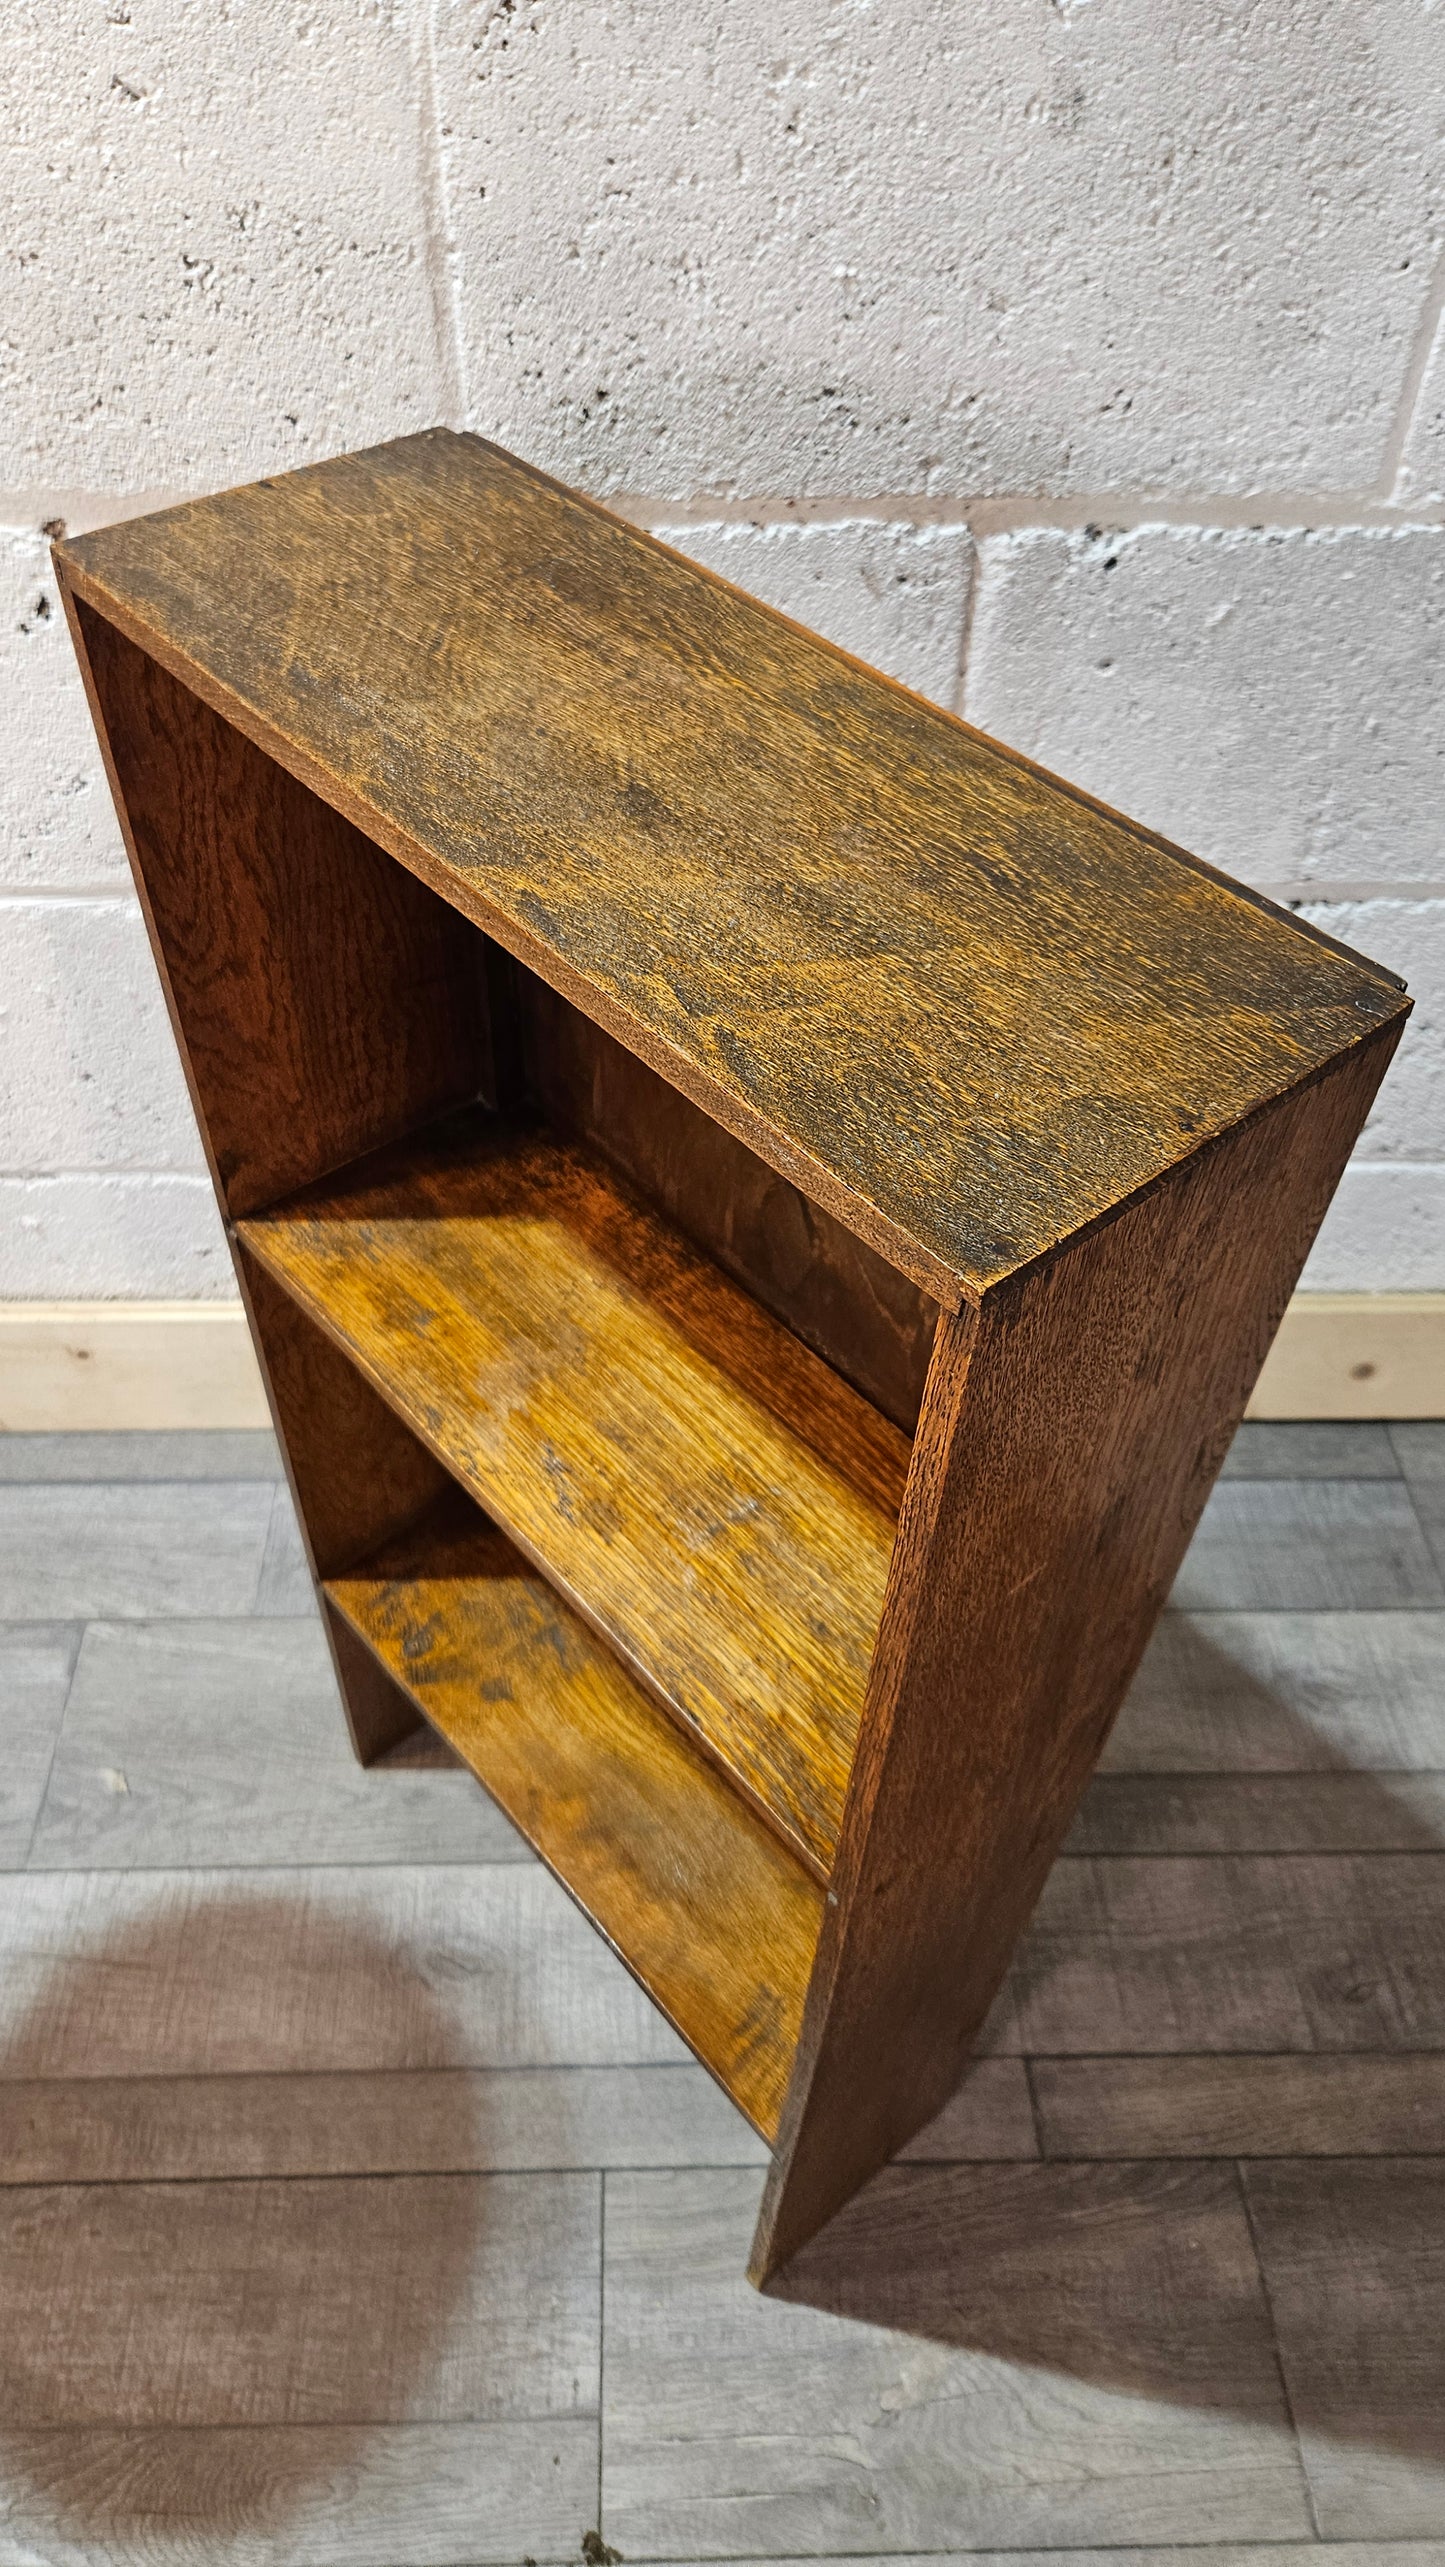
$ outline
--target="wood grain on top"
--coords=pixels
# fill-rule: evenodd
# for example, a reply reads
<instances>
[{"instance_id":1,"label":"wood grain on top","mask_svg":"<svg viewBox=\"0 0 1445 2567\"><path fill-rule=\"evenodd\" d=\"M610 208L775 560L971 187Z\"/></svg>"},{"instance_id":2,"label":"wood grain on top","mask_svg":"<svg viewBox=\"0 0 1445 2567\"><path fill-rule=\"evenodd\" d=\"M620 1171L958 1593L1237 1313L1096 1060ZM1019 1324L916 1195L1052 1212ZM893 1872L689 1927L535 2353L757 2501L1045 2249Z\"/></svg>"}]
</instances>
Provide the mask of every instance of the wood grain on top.
<instances>
[{"instance_id":1,"label":"wood grain on top","mask_svg":"<svg viewBox=\"0 0 1445 2567\"><path fill-rule=\"evenodd\" d=\"M252 738L946 1305L954 1306L1042 1254L1405 1007L1395 982L493 447L440 430L86 536L58 548L65 580Z\"/></svg>"},{"instance_id":2,"label":"wood grain on top","mask_svg":"<svg viewBox=\"0 0 1445 2567\"><path fill-rule=\"evenodd\" d=\"M430 1136L383 1151L238 1228L245 1249L324 1327L387 1399L825 1878L832 1861L888 1572L909 1447L905 1437L587 1153L480 1113L448 1117Z\"/></svg>"}]
</instances>

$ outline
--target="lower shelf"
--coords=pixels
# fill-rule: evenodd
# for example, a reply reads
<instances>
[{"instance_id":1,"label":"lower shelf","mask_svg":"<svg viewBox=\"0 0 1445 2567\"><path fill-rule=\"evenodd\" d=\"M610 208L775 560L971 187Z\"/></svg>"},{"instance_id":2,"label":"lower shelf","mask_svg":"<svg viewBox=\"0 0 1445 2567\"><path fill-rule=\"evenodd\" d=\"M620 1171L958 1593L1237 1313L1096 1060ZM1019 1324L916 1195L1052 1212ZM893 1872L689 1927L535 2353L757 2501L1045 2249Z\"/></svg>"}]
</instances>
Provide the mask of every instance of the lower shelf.
<instances>
[{"instance_id":1,"label":"lower shelf","mask_svg":"<svg viewBox=\"0 0 1445 2567\"><path fill-rule=\"evenodd\" d=\"M823 1894L807 1871L483 1514L459 1490L443 1498L421 1524L324 1589L329 1602L455 1749L588 1914L661 2009L766 2140L776 2133L823 1910Z\"/></svg>"},{"instance_id":2,"label":"lower shelf","mask_svg":"<svg viewBox=\"0 0 1445 2567\"><path fill-rule=\"evenodd\" d=\"M594 1153L478 1111L458 1113L237 1226L242 1246L316 1323L648 1689L703 1745L825 1883L832 1867L891 1558L910 1445L904 1436L625 1185Z\"/></svg>"}]
</instances>

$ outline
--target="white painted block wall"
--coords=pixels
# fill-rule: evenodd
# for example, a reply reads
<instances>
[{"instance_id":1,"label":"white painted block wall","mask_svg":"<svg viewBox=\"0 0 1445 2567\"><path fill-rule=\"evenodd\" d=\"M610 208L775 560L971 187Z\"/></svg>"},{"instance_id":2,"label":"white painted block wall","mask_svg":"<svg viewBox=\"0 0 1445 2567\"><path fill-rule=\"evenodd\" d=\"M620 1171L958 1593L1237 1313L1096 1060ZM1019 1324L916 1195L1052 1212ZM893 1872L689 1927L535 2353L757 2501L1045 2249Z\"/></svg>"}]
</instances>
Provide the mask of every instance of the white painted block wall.
<instances>
[{"instance_id":1,"label":"white painted block wall","mask_svg":"<svg viewBox=\"0 0 1445 2567\"><path fill-rule=\"evenodd\" d=\"M5 81L0 406L0 1298L225 1297L231 1281L47 567L46 527L78 527L432 423L471 424L593 490L746 586L1408 974L1418 1013L1308 1272L1321 1288L1445 1288L1445 325L1445 5L1416 0L706 0L11 0L0 34Z\"/></svg>"}]
</instances>

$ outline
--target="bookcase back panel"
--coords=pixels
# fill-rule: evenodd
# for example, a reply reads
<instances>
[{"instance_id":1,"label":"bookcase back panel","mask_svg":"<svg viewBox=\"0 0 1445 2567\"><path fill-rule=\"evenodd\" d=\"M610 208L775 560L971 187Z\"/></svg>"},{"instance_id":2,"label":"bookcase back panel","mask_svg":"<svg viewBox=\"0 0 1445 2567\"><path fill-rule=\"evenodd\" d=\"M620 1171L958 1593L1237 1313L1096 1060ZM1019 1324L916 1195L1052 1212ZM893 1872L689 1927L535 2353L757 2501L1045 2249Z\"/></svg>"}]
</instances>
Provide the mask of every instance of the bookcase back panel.
<instances>
[{"instance_id":1,"label":"bookcase back panel","mask_svg":"<svg viewBox=\"0 0 1445 2567\"><path fill-rule=\"evenodd\" d=\"M102 617L78 602L76 611L108 752L123 804L187 1071L225 1207L243 1214L478 1091L488 1061L479 936L455 911L236 731Z\"/></svg>"},{"instance_id":2,"label":"bookcase back panel","mask_svg":"<svg viewBox=\"0 0 1445 2567\"><path fill-rule=\"evenodd\" d=\"M917 1422L939 1307L918 1285L715 1122L652 1069L535 976L513 963L507 972L516 1057L526 1092L556 1128L597 1147L680 1228L900 1428L911 1434Z\"/></svg>"}]
</instances>

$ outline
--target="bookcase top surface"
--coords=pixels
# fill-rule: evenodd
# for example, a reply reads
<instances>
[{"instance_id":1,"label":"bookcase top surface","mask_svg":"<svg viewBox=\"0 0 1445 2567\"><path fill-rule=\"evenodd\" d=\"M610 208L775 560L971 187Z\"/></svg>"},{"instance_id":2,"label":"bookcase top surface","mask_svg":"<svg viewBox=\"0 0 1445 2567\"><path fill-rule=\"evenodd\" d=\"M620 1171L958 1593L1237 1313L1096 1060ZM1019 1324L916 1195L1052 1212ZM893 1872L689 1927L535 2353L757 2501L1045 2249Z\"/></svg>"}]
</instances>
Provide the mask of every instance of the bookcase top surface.
<instances>
[{"instance_id":1,"label":"bookcase top surface","mask_svg":"<svg viewBox=\"0 0 1445 2567\"><path fill-rule=\"evenodd\" d=\"M947 1304L977 1295L1139 1191L1207 1141L1396 1018L1407 1005L1396 980L484 441L439 430L104 529L56 548L66 585L764 1157Z\"/></svg>"}]
</instances>

